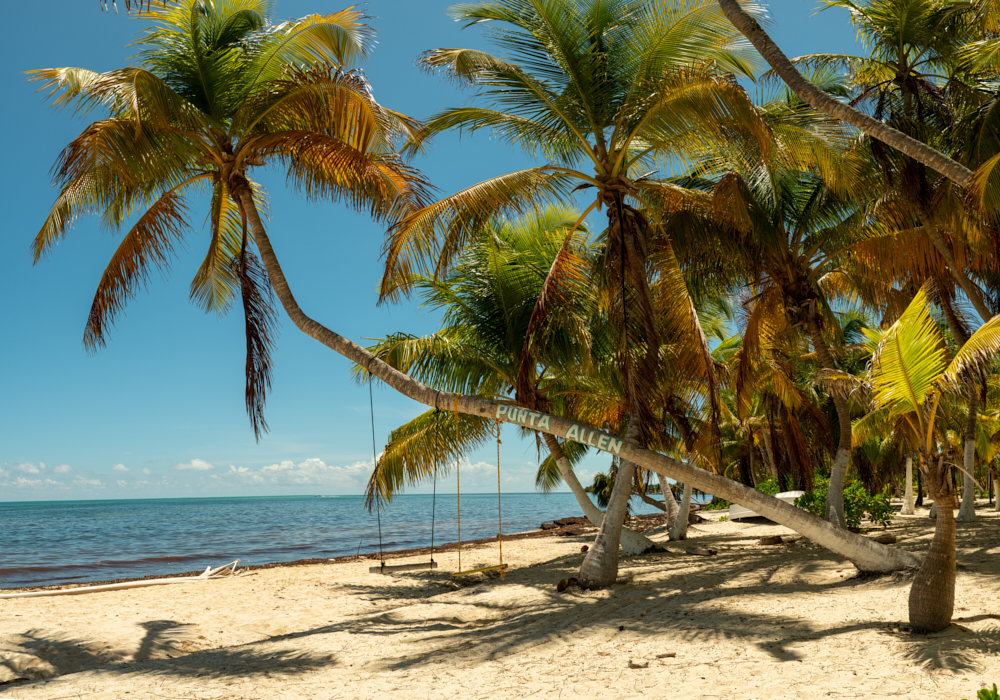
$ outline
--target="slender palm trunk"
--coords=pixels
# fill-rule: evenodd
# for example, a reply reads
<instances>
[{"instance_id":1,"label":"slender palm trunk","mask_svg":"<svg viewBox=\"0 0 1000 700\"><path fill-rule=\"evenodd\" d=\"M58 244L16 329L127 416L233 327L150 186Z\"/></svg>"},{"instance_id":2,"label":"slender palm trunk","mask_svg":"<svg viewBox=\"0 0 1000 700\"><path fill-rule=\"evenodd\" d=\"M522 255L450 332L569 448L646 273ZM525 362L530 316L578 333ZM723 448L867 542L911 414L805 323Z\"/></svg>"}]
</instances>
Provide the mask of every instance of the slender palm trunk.
<instances>
[{"instance_id":1,"label":"slender palm trunk","mask_svg":"<svg viewBox=\"0 0 1000 700\"><path fill-rule=\"evenodd\" d=\"M670 541L678 541L686 539L686 534L689 522L690 506L693 489L690 484L685 483L679 513L670 531L669 536Z\"/></svg>"},{"instance_id":2,"label":"slender palm trunk","mask_svg":"<svg viewBox=\"0 0 1000 700\"><path fill-rule=\"evenodd\" d=\"M806 103L821 111L856 127L873 138L877 139L936 171L963 187L969 185L973 176L972 171L931 147L836 99L803 77L754 18L744 11L737 0L719 0L719 5L726 17L751 43L788 87Z\"/></svg>"},{"instance_id":3,"label":"slender palm trunk","mask_svg":"<svg viewBox=\"0 0 1000 700\"><path fill-rule=\"evenodd\" d=\"M976 427L978 415L978 393L974 377L971 373L966 376L967 418L964 435L963 467L968 474L963 474L963 497L957 520L961 522L970 522L975 520L975 480L969 475L974 474L976 445ZM961 347L968 341L968 333L958 318L950 301L945 294L941 294L939 301L947 323L956 343ZM940 235L922 207L917 207L924 225L925 233L933 233L940 239ZM977 309L982 314L985 307L980 297ZM940 244L950 256L950 251L941 239ZM949 257L949 267L954 266L954 259ZM986 312L985 321L989 320L988 312Z\"/></svg>"},{"instance_id":4,"label":"slender palm trunk","mask_svg":"<svg viewBox=\"0 0 1000 700\"><path fill-rule=\"evenodd\" d=\"M903 514L911 515L915 513L913 489L913 464L912 455L907 455L906 462L905 488L904 497L904 503L901 512Z\"/></svg>"},{"instance_id":5,"label":"slender palm trunk","mask_svg":"<svg viewBox=\"0 0 1000 700\"><path fill-rule=\"evenodd\" d=\"M975 463L976 449L975 438L978 407L978 393L974 382L969 380L967 390L967 400L968 414L964 438L965 442L964 446L963 465L966 472L963 476L963 495L960 508L956 520L960 522L971 522L976 520L975 504L976 492L976 486L975 481L971 475L975 473Z\"/></svg>"},{"instance_id":6,"label":"slender palm trunk","mask_svg":"<svg viewBox=\"0 0 1000 700\"><path fill-rule=\"evenodd\" d=\"M850 560L862 571L885 572L915 567L921 562L918 556L835 527L803 510L731 480L647 449L629 440L621 445L620 456L645 468L746 507L805 536L821 546ZM299 330L370 372L395 390L424 405L441 410L451 410L492 420L498 418L498 410L507 406L495 401L431 389L376 358L362 347L327 328L304 313L294 298L257 211L248 185L236 182L230 190L244 204L250 227L272 286L285 311ZM564 418L538 413L547 420L549 428L538 431L562 437L572 428L584 428L597 435L611 437L600 431Z\"/></svg>"},{"instance_id":7,"label":"slender palm trunk","mask_svg":"<svg viewBox=\"0 0 1000 700\"><path fill-rule=\"evenodd\" d=\"M840 527L846 527L843 500L847 469L850 465L852 434L850 412L845 398L835 390L830 393L838 416L839 430L838 445L831 471L827 495L827 504L826 517L829 522ZM811 314L807 322L813 346L822 366L829 370L836 370L836 365L824 341L818 323Z\"/></svg>"},{"instance_id":8,"label":"slender palm trunk","mask_svg":"<svg viewBox=\"0 0 1000 700\"><path fill-rule=\"evenodd\" d=\"M774 455L769 430L764 430L762 443L763 441L764 452L763 452L770 476L775 478L778 476L778 472Z\"/></svg>"},{"instance_id":9,"label":"slender palm trunk","mask_svg":"<svg viewBox=\"0 0 1000 700\"><path fill-rule=\"evenodd\" d=\"M678 506L669 483L666 477L658 473L657 475L663 496L668 527L672 527L678 516L679 510Z\"/></svg>"},{"instance_id":10,"label":"slender palm trunk","mask_svg":"<svg viewBox=\"0 0 1000 700\"><path fill-rule=\"evenodd\" d=\"M932 474L924 469L929 495L933 498L937 513L934 536L929 550L912 584L909 596L909 621L914 628L921 631L934 632L942 630L949 626L953 612L956 580L955 525L954 514L955 498L951 491L945 467L941 461ZM930 466L930 459L923 458L925 465Z\"/></svg>"},{"instance_id":11,"label":"slender palm trunk","mask_svg":"<svg viewBox=\"0 0 1000 700\"><path fill-rule=\"evenodd\" d=\"M636 466L632 461L622 458L619 462L619 467L616 479L604 518L593 546L588 551L577 576L580 587L596 589L610 586L617 577L619 556L618 552L620 535L627 512ZM640 435L638 420L631 420L626 433L626 440L633 441Z\"/></svg>"},{"instance_id":12,"label":"slender palm trunk","mask_svg":"<svg viewBox=\"0 0 1000 700\"><path fill-rule=\"evenodd\" d=\"M595 505L578 480L557 439L551 434L543 433L546 444L559 469L560 474L573 493L584 514L593 526L600 528L604 519L604 513ZM644 535L623 526L620 544L627 555L636 555L657 547L655 543Z\"/></svg>"}]
</instances>

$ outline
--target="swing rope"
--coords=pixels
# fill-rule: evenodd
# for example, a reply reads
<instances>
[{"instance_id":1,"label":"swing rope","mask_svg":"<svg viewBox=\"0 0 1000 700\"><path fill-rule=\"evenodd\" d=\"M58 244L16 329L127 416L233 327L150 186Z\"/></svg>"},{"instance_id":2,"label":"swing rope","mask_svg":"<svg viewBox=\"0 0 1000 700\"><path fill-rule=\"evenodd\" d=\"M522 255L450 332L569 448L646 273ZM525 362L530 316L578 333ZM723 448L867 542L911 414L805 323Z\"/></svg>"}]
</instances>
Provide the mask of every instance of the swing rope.
<instances>
[{"instance_id":1,"label":"swing rope","mask_svg":"<svg viewBox=\"0 0 1000 700\"><path fill-rule=\"evenodd\" d=\"M372 435L373 453L373 468L377 468L377 453L375 432L372 387L373 380L370 379L369 383L370 403ZM385 566L385 562L383 550L381 526L380 521L381 498L377 498L376 509L378 526L379 546L380 561L383 570Z\"/></svg>"},{"instance_id":2,"label":"swing rope","mask_svg":"<svg viewBox=\"0 0 1000 700\"><path fill-rule=\"evenodd\" d=\"M380 514L382 504L381 495L376 500L376 509L378 528L380 567L369 567L369 573L375 573L386 574L401 571L408 571L424 569L436 569L437 565L433 558L434 552L434 535L436 515L436 481L437 465L435 461L434 468L434 486L432 504L432 520L430 561L426 564L408 564L392 566L386 566L383 547ZM372 381L369 381L369 390L373 452L373 463L377 469L378 464L374 420ZM376 493L381 494L380 488Z\"/></svg>"},{"instance_id":3,"label":"swing rope","mask_svg":"<svg viewBox=\"0 0 1000 700\"><path fill-rule=\"evenodd\" d=\"M502 521L501 498L500 468L501 422L496 419L494 428L497 446L497 477L498 487L497 491L498 499L498 531L499 559L500 565L503 566L502 542ZM500 572L503 581L505 568L501 568Z\"/></svg>"},{"instance_id":4,"label":"swing rope","mask_svg":"<svg viewBox=\"0 0 1000 700\"><path fill-rule=\"evenodd\" d=\"M467 571L462 571L461 558L462 549L461 530L460 497L460 450L458 438L458 423L459 419L458 406L458 397L455 395L453 409L455 424L456 474L457 498L458 553L458 565L459 571L452 575L455 577L492 570L499 570L503 581L507 565L503 563L502 548L502 518L500 485L500 452L502 423L497 419L490 432L495 436L497 444L498 518L498 528L499 564Z\"/></svg>"},{"instance_id":5,"label":"swing rope","mask_svg":"<svg viewBox=\"0 0 1000 700\"><path fill-rule=\"evenodd\" d=\"M462 571L461 558L462 551L461 528L460 491L460 451L458 437L458 428L459 416L457 407L458 403L457 394L454 399L453 414L454 412L455 432L456 468L457 504L457 518L458 540L458 565L459 571Z\"/></svg>"}]
</instances>

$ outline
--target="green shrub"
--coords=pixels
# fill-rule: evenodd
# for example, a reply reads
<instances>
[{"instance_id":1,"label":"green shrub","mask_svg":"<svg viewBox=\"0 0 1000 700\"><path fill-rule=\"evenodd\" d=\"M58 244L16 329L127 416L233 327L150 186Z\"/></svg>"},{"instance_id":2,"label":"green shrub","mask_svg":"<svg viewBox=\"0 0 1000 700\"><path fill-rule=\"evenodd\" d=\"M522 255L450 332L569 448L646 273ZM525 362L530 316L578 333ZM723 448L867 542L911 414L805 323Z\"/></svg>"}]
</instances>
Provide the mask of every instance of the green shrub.
<instances>
[{"instance_id":1,"label":"green shrub","mask_svg":"<svg viewBox=\"0 0 1000 700\"><path fill-rule=\"evenodd\" d=\"M871 496L859 482L852 482L844 490L844 507L846 523L848 528L858 529L864 516L871 522L884 528L891 522L894 512L886 494ZM829 483L828 478L818 476L814 489L795 499L795 505L811 512L820 517L825 517L827 494Z\"/></svg>"},{"instance_id":2,"label":"green shrub","mask_svg":"<svg viewBox=\"0 0 1000 700\"><path fill-rule=\"evenodd\" d=\"M998 694L997 685L993 684L992 690L986 689L985 688L978 691L977 696L977 700L1000 700L1000 694Z\"/></svg>"}]
</instances>

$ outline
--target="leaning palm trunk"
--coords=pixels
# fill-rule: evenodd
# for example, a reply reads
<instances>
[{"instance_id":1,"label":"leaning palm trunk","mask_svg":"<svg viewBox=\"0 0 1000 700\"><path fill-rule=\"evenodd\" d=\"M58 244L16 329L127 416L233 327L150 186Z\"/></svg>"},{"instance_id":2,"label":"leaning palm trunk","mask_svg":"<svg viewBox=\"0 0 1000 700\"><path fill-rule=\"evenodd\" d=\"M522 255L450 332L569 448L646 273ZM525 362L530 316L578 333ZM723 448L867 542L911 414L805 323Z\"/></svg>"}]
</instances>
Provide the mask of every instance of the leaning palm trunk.
<instances>
[{"instance_id":1,"label":"leaning palm trunk","mask_svg":"<svg viewBox=\"0 0 1000 700\"><path fill-rule=\"evenodd\" d=\"M760 26L758 22L745 11L737 0L719 0L719 5L726 17L751 43L775 72L801 100L822 112L856 127L865 133L938 172L962 187L969 186L973 177L972 171L940 152L833 97L809 81L801 74Z\"/></svg>"},{"instance_id":2,"label":"leaning palm trunk","mask_svg":"<svg viewBox=\"0 0 1000 700\"><path fill-rule=\"evenodd\" d=\"M901 514L911 515L915 513L915 509L913 491L913 464L912 455L907 455L906 464L904 502Z\"/></svg>"},{"instance_id":3,"label":"leaning palm trunk","mask_svg":"<svg viewBox=\"0 0 1000 700\"><path fill-rule=\"evenodd\" d=\"M685 483L683 491L682 500L678 515L670 530L669 537L670 541L677 541L686 539L686 533L688 528L690 511L690 506L693 489L690 483Z\"/></svg>"},{"instance_id":4,"label":"leaning palm trunk","mask_svg":"<svg viewBox=\"0 0 1000 700\"><path fill-rule=\"evenodd\" d=\"M886 572L919 566L920 558L914 554L888 546L835 527L807 512L734 481L652 451L631 442L624 442L615 454L648 470L671 478L750 509L803 535L821 546L850 560L862 571ZM273 289L293 323L304 333L367 370L386 384L419 403L441 410L451 410L495 420L500 409L506 410L507 405L485 399L436 390L426 386L378 359L359 345L330 330L304 313L295 300L259 216L248 185L244 183L234 182L231 192L244 204L249 224ZM613 437L565 418L533 412L532 417L542 416L548 428L535 427L541 432L565 438L567 431L583 429L602 439Z\"/></svg>"},{"instance_id":5,"label":"leaning palm trunk","mask_svg":"<svg viewBox=\"0 0 1000 700\"><path fill-rule=\"evenodd\" d=\"M619 540L628 508L636 466L632 461L622 458L619 462L619 468L609 501L605 516L593 545L588 551L578 574L579 585L584 588L603 588L612 584L617 577ZM626 440L635 440L639 435L639 422L631 419L626 434Z\"/></svg>"},{"instance_id":6,"label":"leaning palm trunk","mask_svg":"<svg viewBox=\"0 0 1000 700\"><path fill-rule=\"evenodd\" d=\"M593 526L600 528L603 522L605 514L595 505L578 480L557 439L551 434L543 433L546 444L556 464L565 483L569 486L586 517ZM620 545L627 555L637 555L654 548L658 545L642 534L634 531L626 527L622 527Z\"/></svg>"},{"instance_id":7,"label":"leaning palm trunk","mask_svg":"<svg viewBox=\"0 0 1000 700\"><path fill-rule=\"evenodd\" d=\"M965 472L963 476L963 495L960 508L956 520L960 522L970 522L975 521L976 517L975 509L976 485L974 477L976 447L975 442L976 425L978 406L978 398L975 383L970 380L967 393L968 415L964 438L964 451L963 460Z\"/></svg>"},{"instance_id":8,"label":"leaning palm trunk","mask_svg":"<svg viewBox=\"0 0 1000 700\"><path fill-rule=\"evenodd\" d=\"M935 534L928 552L911 586L909 597L909 622L918 631L936 632L948 628L953 614L956 576L955 532L954 508L957 500L952 492L950 476L941 459L935 467L927 455L921 455L922 469L929 494L934 501L936 508Z\"/></svg>"},{"instance_id":9,"label":"leaning palm trunk","mask_svg":"<svg viewBox=\"0 0 1000 700\"><path fill-rule=\"evenodd\" d=\"M673 492L666 477L658 473L657 475L664 501L667 524L668 527L672 527L678 516L679 510L678 506L674 497Z\"/></svg>"},{"instance_id":10,"label":"leaning palm trunk","mask_svg":"<svg viewBox=\"0 0 1000 700\"><path fill-rule=\"evenodd\" d=\"M850 464L852 435L850 412L845 397L835 389L830 392L837 414L839 425L839 437L837 450L831 470L827 496L826 518L833 524L842 527L846 526L843 501L847 470ZM827 370L834 371L836 367L831 354L824 341L818 324L814 316L810 316L807 322L813 346L822 366Z\"/></svg>"}]
</instances>

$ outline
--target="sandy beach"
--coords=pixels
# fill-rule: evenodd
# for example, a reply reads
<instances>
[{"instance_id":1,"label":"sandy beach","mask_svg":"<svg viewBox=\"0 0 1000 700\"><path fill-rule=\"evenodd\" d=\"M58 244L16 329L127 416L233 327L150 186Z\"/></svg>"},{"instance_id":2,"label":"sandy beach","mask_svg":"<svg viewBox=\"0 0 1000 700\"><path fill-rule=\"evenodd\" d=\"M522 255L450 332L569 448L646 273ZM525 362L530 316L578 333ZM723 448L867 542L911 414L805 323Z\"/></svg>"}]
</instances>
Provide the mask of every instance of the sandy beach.
<instances>
[{"instance_id":1,"label":"sandy beach","mask_svg":"<svg viewBox=\"0 0 1000 700\"><path fill-rule=\"evenodd\" d=\"M723 698L727 700L909 697L974 700L977 689L1000 680L1000 515L982 505L978 523L959 525L959 568L954 625L928 637L905 630L909 575L860 580L851 564L771 522L708 522L692 527L688 541L667 544L669 552L622 559L620 584L607 591L556 590L557 581L576 574L588 536L529 538L504 543L504 557L511 567L505 578L481 575L453 581L457 553L438 553L441 569L384 576L368 574L369 560L265 569L222 580L83 595L0 601L0 698L22 700L149 698L219 699L412 697L417 698ZM897 516L889 529L907 549L925 550L933 530L925 509L914 516ZM463 566L495 564L495 544L463 552ZM760 537L781 534L783 545L758 545ZM687 555L688 547L712 548L716 556ZM667 534L654 529L649 534L663 542Z\"/></svg>"}]
</instances>

